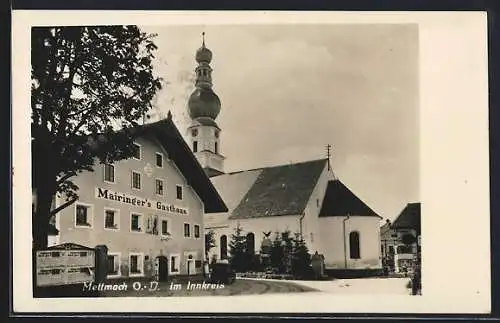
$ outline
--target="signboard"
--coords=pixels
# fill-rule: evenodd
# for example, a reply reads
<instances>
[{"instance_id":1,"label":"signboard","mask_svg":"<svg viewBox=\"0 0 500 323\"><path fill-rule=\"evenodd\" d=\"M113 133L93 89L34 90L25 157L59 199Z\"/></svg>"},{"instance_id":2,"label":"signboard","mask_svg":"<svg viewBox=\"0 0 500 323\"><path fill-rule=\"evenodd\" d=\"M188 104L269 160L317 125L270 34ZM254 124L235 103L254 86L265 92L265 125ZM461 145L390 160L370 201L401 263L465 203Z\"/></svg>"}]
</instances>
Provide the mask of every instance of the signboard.
<instances>
[{"instance_id":1,"label":"signboard","mask_svg":"<svg viewBox=\"0 0 500 323\"><path fill-rule=\"evenodd\" d=\"M132 205L133 206L145 208L153 210L162 211L175 214L184 215L188 215L188 209L171 204L164 203L160 201L156 201L151 199L138 197L125 193L113 191L112 190L99 187L95 187L95 197L98 199L103 199L117 203Z\"/></svg>"},{"instance_id":2,"label":"signboard","mask_svg":"<svg viewBox=\"0 0 500 323\"><path fill-rule=\"evenodd\" d=\"M36 252L36 262L37 286L52 286L72 284L82 283L94 280L95 257L95 253L93 249L78 245L69 243L52 247L46 250Z\"/></svg>"}]
</instances>

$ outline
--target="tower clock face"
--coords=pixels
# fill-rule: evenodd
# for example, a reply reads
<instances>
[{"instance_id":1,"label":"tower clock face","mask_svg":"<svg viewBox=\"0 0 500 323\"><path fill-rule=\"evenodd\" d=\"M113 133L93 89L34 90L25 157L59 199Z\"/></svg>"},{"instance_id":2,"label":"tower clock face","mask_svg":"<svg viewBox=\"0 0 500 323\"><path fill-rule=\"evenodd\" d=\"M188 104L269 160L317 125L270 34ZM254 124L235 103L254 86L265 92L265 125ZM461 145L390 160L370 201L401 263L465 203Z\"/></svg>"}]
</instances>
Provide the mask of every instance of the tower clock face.
<instances>
[{"instance_id":1,"label":"tower clock face","mask_svg":"<svg viewBox=\"0 0 500 323\"><path fill-rule=\"evenodd\" d=\"M195 137L198 135L198 129L193 129L192 132L192 136Z\"/></svg>"},{"instance_id":2,"label":"tower clock face","mask_svg":"<svg viewBox=\"0 0 500 323\"><path fill-rule=\"evenodd\" d=\"M219 138L219 131L217 130L215 130L215 137L218 138Z\"/></svg>"}]
</instances>

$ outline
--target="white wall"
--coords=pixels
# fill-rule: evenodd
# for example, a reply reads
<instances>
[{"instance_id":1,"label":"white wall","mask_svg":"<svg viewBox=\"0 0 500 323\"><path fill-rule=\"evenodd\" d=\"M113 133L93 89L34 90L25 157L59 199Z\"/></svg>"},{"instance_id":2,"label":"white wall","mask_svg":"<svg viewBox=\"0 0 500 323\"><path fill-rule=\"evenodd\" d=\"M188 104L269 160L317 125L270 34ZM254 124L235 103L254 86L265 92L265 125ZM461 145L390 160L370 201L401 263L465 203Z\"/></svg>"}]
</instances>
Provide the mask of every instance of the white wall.
<instances>
[{"instance_id":1,"label":"white wall","mask_svg":"<svg viewBox=\"0 0 500 323\"><path fill-rule=\"evenodd\" d=\"M304 212L305 216L302 222L302 230L303 236L310 253L313 254L317 250L320 254L320 249L322 245L321 242L319 215L329 180L333 179L333 173L327 169L325 162L325 167L321 174L307 204Z\"/></svg>"},{"instance_id":2,"label":"white wall","mask_svg":"<svg viewBox=\"0 0 500 323\"><path fill-rule=\"evenodd\" d=\"M320 218L319 220L321 239L321 246L317 252L325 254L325 264L327 268L345 268L344 240L345 241L347 261L347 269L382 268L381 257L379 217L370 217L352 216L345 222L345 239L343 239L343 226L342 222L345 217L338 217L337 216ZM349 259L349 233L352 231L358 231L360 236L360 259Z\"/></svg>"},{"instance_id":3,"label":"white wall","mask_svg":"<svg viewBox=\"0 0 500 323\"><path fill-rule=\"evenodd\" d=\"M275 236L275 232L277 231L281 232L290 229L292 236L295 232L299 232L299 216L277 216L273 217L250 219L230 220L228 227L211 228L206 230L211 230L215 231L216 247L209 251L209 257L212 257L213 254L217 255L217 258L220 258L220 238L223 234L227 236L228 246L228 256L229 254L229 243L231 239L231 235L235 233L235 229L238 223L242 229L242 235L245 235L251 232L254 233L255 239L255 252L258 253L261 247L261 243L264 236L263 232L272 231L270 237L272 241Z\"/></svg>"}]
</instances>

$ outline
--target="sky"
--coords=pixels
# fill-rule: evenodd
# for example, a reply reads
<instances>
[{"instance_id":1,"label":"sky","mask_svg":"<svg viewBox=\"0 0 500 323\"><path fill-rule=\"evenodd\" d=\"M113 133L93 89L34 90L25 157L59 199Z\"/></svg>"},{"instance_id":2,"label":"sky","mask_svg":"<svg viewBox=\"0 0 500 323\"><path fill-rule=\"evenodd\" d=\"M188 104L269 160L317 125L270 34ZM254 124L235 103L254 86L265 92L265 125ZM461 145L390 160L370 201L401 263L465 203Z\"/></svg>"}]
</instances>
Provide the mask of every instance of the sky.
<instances>
[{"instance_id":1,"label":"sky","mask_svg":"<svg viewBox=\"0 0 500 323\"><path fill-rule=\"evenodd\" d=\"M213 52L212 67L213 89L221 99L221 111L216 121L222 130L220 150L225 157L225 172L317 159L326 157L326 144L333 145L331 161L335 175L360 198L385 219L394 220L407 203L419 202L418 46L418 26L409 24L309 25L276 24L268 25L142 26L143 31L157 34L154 42L158 47L154 64L156 73L164 79L163 87L156 100L156 105L164 117L170 109L177 127L185 135L190 121L187 112L187 100L194 88L195 51L202 45L201 33L205 32L206 46Z\"/></svg>"}]
</instances>

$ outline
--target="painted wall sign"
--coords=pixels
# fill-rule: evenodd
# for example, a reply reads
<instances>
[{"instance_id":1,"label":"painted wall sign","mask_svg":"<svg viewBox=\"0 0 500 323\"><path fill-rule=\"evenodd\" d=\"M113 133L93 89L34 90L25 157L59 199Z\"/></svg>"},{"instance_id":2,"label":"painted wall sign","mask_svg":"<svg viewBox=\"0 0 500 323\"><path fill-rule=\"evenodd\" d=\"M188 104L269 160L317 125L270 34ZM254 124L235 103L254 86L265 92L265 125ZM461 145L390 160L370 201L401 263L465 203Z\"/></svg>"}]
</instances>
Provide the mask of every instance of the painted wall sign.
<instances>
[{"instance_id":1,"label":"painted wall sign","mask_svg":"<svg viewBox=\"0 0 500 323\"><path fill-rule=\"evenodd\" d=\"M164 203L160 201L156 201L151 199L139 197L120 192L118 192L103 188L99 187L95 187L95 197L99 199L103 199L129 205L140 207L182 215L188 214L188 209L170 204Z\"/></svg>"}]
</instances>

